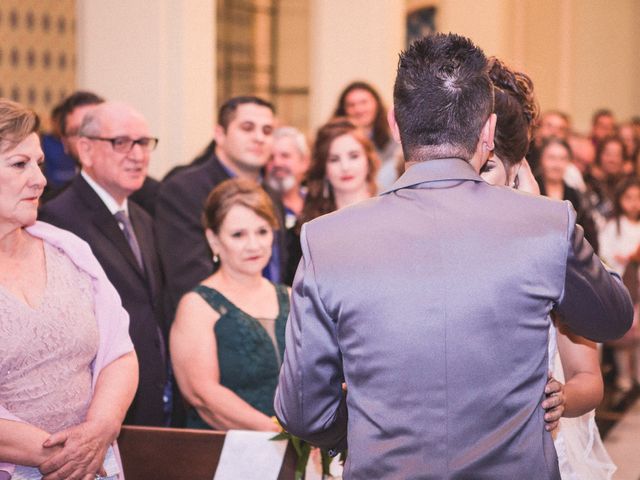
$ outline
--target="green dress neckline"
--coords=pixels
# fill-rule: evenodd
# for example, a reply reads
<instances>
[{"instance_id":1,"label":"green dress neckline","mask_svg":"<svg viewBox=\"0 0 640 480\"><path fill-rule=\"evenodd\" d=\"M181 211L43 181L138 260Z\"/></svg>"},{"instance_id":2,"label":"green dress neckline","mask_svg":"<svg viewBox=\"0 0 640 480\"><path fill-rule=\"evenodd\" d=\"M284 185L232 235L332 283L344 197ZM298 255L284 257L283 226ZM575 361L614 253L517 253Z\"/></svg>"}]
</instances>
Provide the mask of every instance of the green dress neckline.
<instances>
[{"instance_id":1,"label":"green dress neckline","mask_svg":"<svg viewBox=\"0 0 640 480\"><path fill-rule=\"evenodd\" d=\"M220 316L212 329L215 335L221 386L228 388L249 404L266 415L274 416L273 403L284 347L285 326L289 311L289 297L287 287L283 285L273 284L278 300L278 314L275 319L265 319L273 323L273 336L259 320L238 307L219 291L214 288L203 285L196 286L193 291L201 296ZM194 408L188 414L187 425L192 428L210 428L199 416Z\"/></svg>"},{"instance_id":2,"label":"green dress neckline","mask_svg":"<svg viewBox=\"0 0 640 480\"><path fill-rule=\"evenodd\" d=\"M200 294L199 290L208 290L218 296L220 301L226 305L230 309L234 309L246 317L259 322L258 319L259 318L271 321L275 321L283 314L283 304L281 296L281 288L284 288L286 293L288 304L288 292L285 285L277 285L271 282L269 282L274 288L277 297L278 307L278 312L275 318L259 317L254 317L236 305L226 296L218 290L203 284L198 285L194 290Z\"/></svg>"}]
</instances>

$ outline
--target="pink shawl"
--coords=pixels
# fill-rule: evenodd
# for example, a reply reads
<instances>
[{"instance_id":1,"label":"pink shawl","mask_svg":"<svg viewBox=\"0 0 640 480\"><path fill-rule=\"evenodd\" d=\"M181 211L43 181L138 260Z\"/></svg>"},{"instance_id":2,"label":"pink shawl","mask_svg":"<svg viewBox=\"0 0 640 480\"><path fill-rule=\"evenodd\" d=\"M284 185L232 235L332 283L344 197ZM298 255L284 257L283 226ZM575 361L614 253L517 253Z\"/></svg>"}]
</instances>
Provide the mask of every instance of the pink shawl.
<instances>
[{"instance_id":1,"label":"pink shawl","mask_svg":"<svg viewBox=\"0 0 640 480\"><path fill-rule=\"evenodd\" d=\"M84 271L92 278L94 290L95 312L100 339L97 355L93 364L93 370L92 389L94 389L101 370L115 360L134 349L128 332L129 316L122 306L119 295L107 278L106 274L93 254L88 244L74 234L43 222L37 222L25 230L34 237L39 238L64 252L78 268ZM17 421L21 420L0 405L0 419ZM14 470L14 465L0 462L0 471L4 470L11 474ZM120 478L124 479L117 446L114 441L113 447L121 470Z\"/></svg>"}]
</instances>

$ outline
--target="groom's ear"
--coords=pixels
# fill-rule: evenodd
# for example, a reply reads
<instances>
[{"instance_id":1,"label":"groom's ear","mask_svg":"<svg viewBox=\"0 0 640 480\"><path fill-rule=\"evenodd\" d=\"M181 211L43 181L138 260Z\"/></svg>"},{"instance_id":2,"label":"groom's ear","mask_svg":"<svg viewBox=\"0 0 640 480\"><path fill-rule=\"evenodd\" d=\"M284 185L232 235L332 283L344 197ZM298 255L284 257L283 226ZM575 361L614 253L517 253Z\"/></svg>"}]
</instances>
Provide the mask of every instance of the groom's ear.
<instances>
[{"instance_id":1,"label":"groom's ear","mask_svg":"<svg viewBox=\"0 0 640 480\"><path fill-rule=\"evenodd\" d=\"M494 150L495 146L494 142L496 125L497 121L497 116L495 113L491 113L484 125L482 129L481 138L482 143L486 145L489 151Z\"/></svg>"},{"instance_id":2,"label":"groom's ear","mask_svg":"<svg viewBox=\"0 0 640 480\"><path fill-rule=\"evenodd\" d=\"M469 162L474 168L479 173L488 159L495 146L494 140L497 117L493 112L486 121L482 128L476 145L476 149L472 157Z\"/></svg>"},{"instance_id":3,"label":"groom's ear","mask_svg":"<svg viewBox=\"0 0 640 480\"><path fill-rule=\"evenodd\" d=\"M396 121L395 115L395 111L392 106L387 113L387 119L391 132L393 138L396 143L401 143L400 135L399 132L399 128Z\"/></svg>"}]
</instances>

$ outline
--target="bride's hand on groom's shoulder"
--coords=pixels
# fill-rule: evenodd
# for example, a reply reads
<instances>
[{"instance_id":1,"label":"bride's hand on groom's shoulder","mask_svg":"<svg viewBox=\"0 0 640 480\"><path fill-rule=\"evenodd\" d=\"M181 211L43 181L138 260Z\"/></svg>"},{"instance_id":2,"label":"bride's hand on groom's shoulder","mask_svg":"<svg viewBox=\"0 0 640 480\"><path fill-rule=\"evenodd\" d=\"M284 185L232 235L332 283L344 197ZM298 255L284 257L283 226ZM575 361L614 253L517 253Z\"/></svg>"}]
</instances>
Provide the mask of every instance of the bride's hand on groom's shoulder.
<instances>
[{"instance_id":1,"label":"bride's hand on groom's shoulder","mask_svg":"<svg viewBox=\"0 0 640 480\"><path fill-rule=\"evenodd\" d=\"M557 428L565 408L564 385L555 379L553 377L550 372L545 389L545 398L541 405L545 412L544 417L546 430L551 431Z\"/></svg>"}]
</instances>

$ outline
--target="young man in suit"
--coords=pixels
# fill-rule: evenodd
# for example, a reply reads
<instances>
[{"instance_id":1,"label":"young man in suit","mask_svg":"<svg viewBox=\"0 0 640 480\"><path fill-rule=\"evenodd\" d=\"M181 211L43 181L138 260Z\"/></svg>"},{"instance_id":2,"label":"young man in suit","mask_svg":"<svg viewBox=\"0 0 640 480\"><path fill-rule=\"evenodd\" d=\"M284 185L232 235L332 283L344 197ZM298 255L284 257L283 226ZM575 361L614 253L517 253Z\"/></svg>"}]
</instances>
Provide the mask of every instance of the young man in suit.
<instances>
[{"instance_id":1,"label":"young man in suit","mask_svg":"<svg viewBox=\"0 0 640 480\"><path fill-rule=\"evenodd\" d=\"M399 134L408 167L404 175L384 194L307 223L300 234L303 258L293 285L291 311L287 326L285 355L275 400L275 410L285 430L315 444L336 449L349 447L344 479L399 478L405 479L516 478L528 473L540 479L560 480L552 436L544 427L544 411L540 405L547 380L549 313L554 306L574 332L597 341L619 337L630 327L634 310L620 279L608 273L583 237L570 204L487 184L478 175L494 145L493 92L485 55L468 39L454 35L435 34L418 41L400 56L390 122L396 138Z\"/></svg>"},{"instance_id":2,"label":"young man in suit","mask_svg":"<svg viewBox=\"0 0 640 480\"><path fill-rule=\"evenodd\" d=\"M205 237L202 216L205 200L212 189L224 180L237 176L261 182L264 168L272 153L274 122L274 108L270 103L258 97L240 96L228 100L220 108L214 134L216 147L207 150L208 158L199 157L198 162L174 172L163 182L158 195L156 210L156 231L159 250L167 282L168 311L174 311L181 297L214 271L214 263ZM265 273L266 278L279 283L286 260L284 232L280 231L275 234L273 254ZM277 196L272 194L280 219L280 224L284 225L282 206Z\"/></svg>"},{"instance_id":3,"label":"young man in suit","mask_svg":"<svg viewBox=\"0 0 640 480\"><path fill-rule=\"evenodd\" d=\"M126 104L107 102L96 106L85 113L79 130L76 145L82 170L65 191L44 206L40 214L40 219L73 232L88 243L121 297L123 305L130 316L130 332L140 364L140 379L135 398L126 416L125 423L140 425L165 425L163 398L167 372L166 352L162 329L165 325L162 312L162 299L163 282L155 245L152 220L142 208L128 200L132 193L141 188L146 176L150 155L158 140L150 135L148 124L141 114Z\"/></svg>"}]
</instances>

